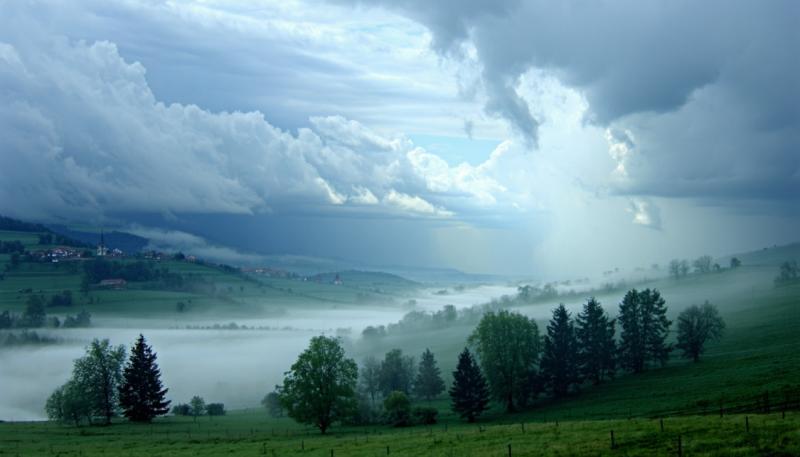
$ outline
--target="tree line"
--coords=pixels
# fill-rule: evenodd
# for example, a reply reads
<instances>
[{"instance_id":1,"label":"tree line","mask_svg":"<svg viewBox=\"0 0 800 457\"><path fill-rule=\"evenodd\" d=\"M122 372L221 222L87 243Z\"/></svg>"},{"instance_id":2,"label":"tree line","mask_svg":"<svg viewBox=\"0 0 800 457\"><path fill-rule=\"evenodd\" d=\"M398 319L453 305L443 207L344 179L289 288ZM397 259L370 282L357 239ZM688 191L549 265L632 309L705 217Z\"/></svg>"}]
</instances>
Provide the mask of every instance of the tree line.
<instances>
[{"instance_id":1,"label":"tree line","mask_svg":"<svg viewBox=\"0 0 800 457\"><path fill-rule=\"evenodd\" d=\"M72 307L72 293L68 290L53 295L48 299L38 294L32 294L27 297L24 310L19 315L6 310L0 313L0 329L49 327L54 328L78 328L91 326L91 315L84 309L74 315L67 315L62 322L57 316L47 316L47 308L58 307Z\"/></svg>"},{"instance_id":2,"label":"tree line","mask_svg":"<svg viewBox=\"0 0 800 457\"><path fill-rule=\"evenodd\" d=\"M109 425L112 419L121 415L131 422L150 422L157 417L169 413L171 401L165 398L169 390L162 385L160 368L157 363L157 355L141 333L132 346L126 363L124 345L114 346L107 339L101 340L95 339L89 344L83 357L75 360L71 378L63 385L55 390L46 401L45 410L51 420L72 423L77 426L82 424L97 425ZM197 417L201 415L220 416L226 413L224 403L206 403L202 397L194 396L188 404L176 404L171 411L176 415Z\"/></svg>"},{"instance_id":3,"label":"tree line","mask_svg":"<svg viewBox=\"0 0 800 457\"><path fill-rule=\"evenodd\" d=\"M724 268L718 263L714 262L712 257L708 255L704 255L697 258L691 262L691 267L688 260L684 259L674 259L669 262L668 267L669 276L675 279L680 279L687 276L693 270L697 274L705 274L713 272L720 272ZM742 262L738 257L732 257L729 262L729 269L735 269L741 266Z\"/></svg>"},{"instance_id":4,"label":"tree line","mask_svg":"<svg viewBox=\"0 0 800 457\"><path fill-rule=\"evenodd\" d=\"M721 337L725 325L715 306L709 303L689 307L678 315L677 341L675 345L667 342L671 322L667 317L666 301L655 289L631 290L625 294L619 306L619 315L611 319L596 299L590 298L575 319L563 304L554 309L545 334L541 336L536 322L520 313L504 310L487 312L468 339L468 347L461 352L449 392L452 409L467 421L475 421L494 399L509 412L529 407L542 393L556 398L576 394L585 383L598 384L613 377L619 371L640 373L654 366L664 366L674 348L681 350L683 356L697 362L707 343ZM262 402L275 414L286 413L297 421L315 426L323 433L335 422L375 420L374 407L379 404L384 408L378 419L394 425L435 422L437 412L432 408L411 410L409 396L428 401L446 390L433 354L426 349L419 364L399 349L390 350L381 362L367 357L359 371L356 361L347 358L338 338L320 336L312 339L309 348L300 355L280 386ZM616 337L617 326L621 333Z\"/></svg>"},{"instance_id":5,"label":"tree line","mask_svg":"<svg viewBox=\"0 0 800 457\"><path fill-rule=\"evenodd\" d=\"M95 424L110 424L112 419L121 413L128 419L135 422L150 422L153 418L168 413L170 401L165 399L168 389L164 388L160 379L161 373L156 361L156 354L146 342L144 336L140 335L131 348L127 363L125 363L125 346L112 346L108 340L93 340L87 348L85 355L74 362L72 377L63 385L55 390L47 400L45 408L49 419L73 423L77 426L82 423Z\"/></svg>"},{"instance_id":6,"label":"tree line","mask_svg":"<svg viewBox=\"0 0 800 457\"><path fill-rule=\"evenodd\" d=\"M664 297L655 289L631 289L621 300L618 317L612 319L597 300L590 297L574 319L563 304L556 307L542 336L535 321L517 312L503 310L487 312L467 340L467 346L459 355L449 388L444 382L434 354L427 348L418 361L398 349L389 350L381 360L369 356L361 366L347 356L339 337L315 336L287 372L281 384L261 402L276 416L285 414L299 422L315 426L324 434L335 422L357 424L382 422L398 426L436 423L438 411L429 405L412 407L412 400L428 402L448 391L452 410L472 423L495 401L509 412L530 407L542 394L557 398L576 394L585 384L598 384L612 378L620 371L638 373L655 366L664 366L674 348L681 350L683 356L698 362L707 342L720 338L725 326L715 306L707 302L687 308L678 317L677 342L674 346L666 341L671 324ZM131 421L148 422L170 410L154 353L141 334L132 347L126 365L124 347L95 339L87 348L85 356L75 361L72 378L49 397L46 407L50 419L80 423L110 423L120 412ZM176 405L172 410L175 415L220 415L225 413L224 405L206 402L195 396L189 403Z\"/></svg>"}]
</instances>

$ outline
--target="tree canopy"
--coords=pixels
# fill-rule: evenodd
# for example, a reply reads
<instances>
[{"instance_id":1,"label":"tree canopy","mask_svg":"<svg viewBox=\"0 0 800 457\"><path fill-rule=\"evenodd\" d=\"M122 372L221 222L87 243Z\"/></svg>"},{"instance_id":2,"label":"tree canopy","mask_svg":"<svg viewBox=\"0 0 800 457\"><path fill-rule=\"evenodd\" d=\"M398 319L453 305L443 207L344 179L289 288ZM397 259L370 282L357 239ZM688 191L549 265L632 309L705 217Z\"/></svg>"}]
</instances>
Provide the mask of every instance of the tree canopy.
<instances>
[{"instance_id":1,"label":"tree canopy","mask_svg":"<svg viewBox=\"0 0 800 457\"><path fill-rule=\"evenodd\" d=\"M75 361L73 373L73 379L89 403L93 416L102 417L106 424L110 424L112 418L117 414L118 394L122 379L122 366L125 356L125 349L122 345L112 346L108 339L100 340L94 339L87 348L85 356Z\"/></svg>"},{"instance_id":2,"label":"tree canopy","mask_svg":"<svg viewBox=\"0 0 800 457\"><path fill-rule=\"evenodd\" d=\"M726 325L723 320L719 315L717 308L713 305L706 301L702 306L694 305L682 311L678 317L678 342L676 347L682 351L682 355L686 358L690 358L695 362L699 361L700 356L704 351L706 343L721 338Z\"/></svg>"},{"instance_id":3,"label":"tree canopy","mask_svg":"<svg viewBox=\"0 0 800 457\"><path fill-rule=\"evenodd\" d=\"M636 373L644 371L649 363L665 364L668 359L671 347L665 342L671 322L666 317L666 310L665 301L657 290L646 289L641 291L633 289L626 293L621 304L618 318L621 328L621 340L619 346L619 358L622 366Z\"/></svg>"},{"instance_id":4,"label":"tree canopy","mask_svg":"<svg viewBox=\"0 0 800 457\"><path fill-rule=\"evenodd\" d=\"M379 377L381 390L385 396L394 391L400 391L406 394L411 393L414 374L414 359L410 356L404 356L402 350L398 349L393 349L386 353L385 357L381 364L380 373Z\"/></svg>"},{"instance_id":5,"label":"tree canopy","mask_svg":"<svg viewBox=\"0 0 800 457\"><path fill-rule=\"evenodd\" d=\"M488 380L493 397L497 400L503 402L509 412L514 411L516 405L524 405L530 393L530 381L539 357L540 345L538 328L535 322L519 313L503 310L498 312L489 312L484 315L469 340L475 346L483 370Z\"/></svg>"},{"instance_id":6,"label":"tree canopy","mask_svg":"<svg viewBox=\"0 0 800 457\"><path fill-rule=\"evenodd\" d=\"M301 353L285 377L280 394L281 401L289 416L301 423L315 425L323 435L333 423L351 417L357 406L355 393L358 369L354 360L345 357L344 350L337 338L322 336L312 338L308 349Z\"/></svg>"}]
</instances>

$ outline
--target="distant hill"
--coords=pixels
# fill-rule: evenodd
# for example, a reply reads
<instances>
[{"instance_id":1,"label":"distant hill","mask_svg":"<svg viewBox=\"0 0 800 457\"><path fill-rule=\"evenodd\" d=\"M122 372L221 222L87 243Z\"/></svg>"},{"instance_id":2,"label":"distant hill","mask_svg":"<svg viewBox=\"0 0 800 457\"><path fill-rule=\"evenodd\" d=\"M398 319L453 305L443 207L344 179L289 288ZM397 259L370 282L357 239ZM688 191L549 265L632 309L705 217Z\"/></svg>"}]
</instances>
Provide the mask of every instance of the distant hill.
<instances>
[{"instance_id":1,"label":"distant hill","mask_svg":"<svg viewBox=\"0 0 800 457\"><path fill-rule=\"evenodd\" d=\"M41 224L27 222L0 215L0 231L29 233L33 236L39 236L39 243L59 245L65 245L82 248L94 246L91 244L62 233L56 232Z\"/></svg>"},{"instance_id":2,"label":"distant hill","mask_svg":"<svg viewBox=\"0 0 800 457\"><path fill-rule=\"evenodd\" d=\"M743 265L756 266L772 266L779 265L784 262L793 260L800 261L800 242L784 245L776 245L758 250L736 254L735 255L722 257L721 260L727 263L732 257L736 257L742 261Z\"/></svg>"},{"instance_id":3,"label":"distant hill","mask_svg":"<svg viewBox=\"0 0 800 457\"><path fill-rule=\"evenodd\" d=\"M344 271L321 273L308 278L309 280L324 283L333 283L338 280L345 285L349 284L353 285L364 286L368 285L373 286L395 286L412 287L420 285L419 283L394 274L382 272L353 270L348 270Z\"/></svg>"},{"instance_id":4,"label":"distant hill","mask_svg":"<svg viewBox=\"0 0 800 457\"><path fill-rule=\"evenodd\" d=\"M41 224L30 223L7 217L0 215L0 230L27 232L49 232L51 231Z\"/></svg>"},{"instance_id":5,"label":"distant hill","mask_svg":"<svg viewBox=\"0 0 800 457\"><path fill-rule=\"evenodd\" d=\"M150 241L146 238L120 231L104 232L104 241L106 246L111 249L118 249L129 254L134 254L139 252L147 246ZM94 246L99 243L100 235L98 232L92 232L72 230L62 225L50 225L48 227L51 231Z\"/></svg>"},{"instance_id":6,"label":"distant hill","mask_svg":"<svg viewBox=\"0 0 800 457\"><path fill-rule=\"evenodd\" d=\"M385 266L382 265L373 267L374 269L398 275L408 279L422 283L435 284L469 284L492 283L504 282L515 278L503 275L482 274L468 273L452 268L419 267L409 266Z\"/></svg>"}]
</instances>

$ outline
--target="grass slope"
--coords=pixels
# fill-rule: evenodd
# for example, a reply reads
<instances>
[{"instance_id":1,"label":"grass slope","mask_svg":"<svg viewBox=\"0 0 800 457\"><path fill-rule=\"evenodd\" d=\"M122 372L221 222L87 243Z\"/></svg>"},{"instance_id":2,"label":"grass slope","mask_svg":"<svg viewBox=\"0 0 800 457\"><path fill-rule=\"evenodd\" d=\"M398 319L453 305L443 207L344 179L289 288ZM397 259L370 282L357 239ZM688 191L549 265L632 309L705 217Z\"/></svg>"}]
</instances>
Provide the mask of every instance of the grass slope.
<instances>
[{"instance_id":1,"label":"grass slope","mask_svg":"<svg viewBox=\"0 0 800 457\"><path fill-rule=\"evenodd\" d=\"M73 313L82 308L99 317L122 317L146 315L155 319L189 319L209 313L222 314L231 319L274 315L287 309L299 307L327 309L348 306L394 306L405 301L418 284L397 276L376 272L348 271L342 273L343 285L331 284L333 276L320 281L278 278L257 275L235 274L212 265L170 260L159 262L158 266L176 273L194 276L213 286L213 291L200 293L164 290L147 283L129 283L125 290L96 290L91 292L91 300L80 293L81 271L80 262L63 262L59 264L24 263L12 271L3 272L11 256L0 253L0 310L23 311L28 295L19 291L29 289L35 293L49 296L67 290L72 292L75 305L69 309L51 309L53 313ZM20 240L30 251L50 248L38 244L38 232L0 231L0 241ZM177 313L177 302L188 304L186 313ZM124 263L137 259L123 259Z\"/></svg>"}]
</instances>

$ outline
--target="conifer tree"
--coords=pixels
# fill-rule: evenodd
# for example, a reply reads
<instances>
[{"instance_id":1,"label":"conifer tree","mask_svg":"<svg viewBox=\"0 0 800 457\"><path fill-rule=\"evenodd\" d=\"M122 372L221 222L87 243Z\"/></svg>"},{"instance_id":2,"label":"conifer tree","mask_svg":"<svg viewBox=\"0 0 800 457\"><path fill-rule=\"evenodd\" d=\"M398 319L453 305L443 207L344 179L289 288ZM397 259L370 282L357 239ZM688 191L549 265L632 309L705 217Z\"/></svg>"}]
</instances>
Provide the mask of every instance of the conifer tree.
<instances>
[{"instance_id":1,"label":"conifer tree","mask_svg":"<svg viewBox=\"0 0 800 457\"><path fill-rule=\"evenodd\" d=\"M439 395L445 390L445 386L435 359L433 353L427 348L422 355L419 367L419 370L414 383L414 390L417 396L425 399L429 401Z\"/></svg>"},{"instance_id":2,"label":"conifer tree","mask_svg":"<svg viewBox=\"0 0 800 457\"><path fill-rule=\"evenodd\" d=\"M486 380L482 374L478 365L469 350L465 348L459 357L456 371L453 372L453 384L449 392L452 402L452 409L469 422L474 422L477 417L488 408L488 404L490 395Z\"/></svg>"},{"instance_id":3,"label":"conifer tree","mask_svg":"<svg viewBox=\"0 0 800 457\"><path fill-rule=\"evenodd\" d=\"M615 369L616 344L614 339L615 329L615 321L610 319L596 299L592 296L584 306L582 311L577 317L576 335L578 343L578 363L581 376L591 380L594 384L598 384L606 377L613 377Z\"/></svg>"},{"instance_id":4,"label":"conifer tree","mask_svg":"<svg viewBox=\"0 0 800 457\"><path fill-rule=\"evenodd\" d=\"M169 411L170 401L165 400L165 395L169 389L163 388L160 377L161 373L156 362L156 356L141 333L131 350L130 358L123 371L123 380L119 393L119 400L125 417L134 422L149 422L157 416L165 414Z\"/></svg>"},{"instance_id":5,"label":"conifer tree","mask_svg":"<svg viewBox=\"0 0 800 457\"><path fill-rule=\"evenodd\" d=\"M579 380L577 358L577 342L573 323L564 305L560 304L553 312L553 317L547 327L547 334L544 339L544 349L541 361L540 368L546 386L555 397L562 397L568 393L572 385L577 384Z\"/></svg>"},{"instance_id":6,"label":"conifer tree","mask_svg":"<svg viewBox=\"0 0 800 457\"><path fill-rule=\"evenodd\" d=\"M622 366L636 373L643 372L650 361L665 365L671 350L671 345L666 344L666 338L671 322L666 317L666 310L665 301L657 290L646 289L640 292L633 288L625 296L620 306L620 313L618 318L621 328L621 341L619 347L619 355Z\"/></svg>"}]
</instances>

